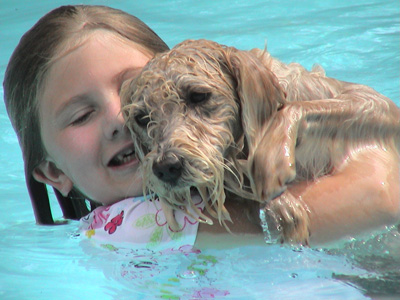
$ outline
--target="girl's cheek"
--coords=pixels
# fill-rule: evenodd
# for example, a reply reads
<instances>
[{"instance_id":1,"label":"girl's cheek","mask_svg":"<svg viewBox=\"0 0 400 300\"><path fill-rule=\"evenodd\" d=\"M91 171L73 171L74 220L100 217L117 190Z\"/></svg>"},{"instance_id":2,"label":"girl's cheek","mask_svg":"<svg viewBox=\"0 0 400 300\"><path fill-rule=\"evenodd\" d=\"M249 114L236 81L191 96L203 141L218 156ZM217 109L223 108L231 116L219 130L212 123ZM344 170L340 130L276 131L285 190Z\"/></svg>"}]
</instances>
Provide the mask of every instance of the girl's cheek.
<instances>
[{"instance_id":1,"label":"girl's cheek","mask_svg":"<svg viewBox=\"0 0 400 300\"><path fill-rule=\"evenodd\" d=\"M85 155L86 153L94 151L96 148L96 140L97 140L96 136L92 131L84 130L75 130L71 131L63 136L61 141L63 149L68 151L77 156L76 158L78 158Z\"/></svg>"}]
</instances>

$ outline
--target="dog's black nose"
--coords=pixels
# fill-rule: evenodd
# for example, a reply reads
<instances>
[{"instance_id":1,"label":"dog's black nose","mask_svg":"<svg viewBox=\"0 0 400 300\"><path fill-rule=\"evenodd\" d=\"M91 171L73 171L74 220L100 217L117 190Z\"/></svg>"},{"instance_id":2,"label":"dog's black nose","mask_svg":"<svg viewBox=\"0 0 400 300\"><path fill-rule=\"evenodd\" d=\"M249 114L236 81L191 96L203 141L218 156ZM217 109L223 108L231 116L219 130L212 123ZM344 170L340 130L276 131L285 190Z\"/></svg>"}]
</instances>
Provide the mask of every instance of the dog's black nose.
<instances>
[{"instance_id":1,"label":"dog's black nose","mask_svg":"<svg viewBox=\"0 0 400 300\"><path fill-rule=\"evenodd\" d=\"M177 179L181 176L183 167L181 162L178 157L173 156L169 156L171 157L166 157L163 159L159 161L155 161L153 164L152 168L153 172L159 179L163 181L171 184L175 184Z\"/></svg>"}]
</instances>

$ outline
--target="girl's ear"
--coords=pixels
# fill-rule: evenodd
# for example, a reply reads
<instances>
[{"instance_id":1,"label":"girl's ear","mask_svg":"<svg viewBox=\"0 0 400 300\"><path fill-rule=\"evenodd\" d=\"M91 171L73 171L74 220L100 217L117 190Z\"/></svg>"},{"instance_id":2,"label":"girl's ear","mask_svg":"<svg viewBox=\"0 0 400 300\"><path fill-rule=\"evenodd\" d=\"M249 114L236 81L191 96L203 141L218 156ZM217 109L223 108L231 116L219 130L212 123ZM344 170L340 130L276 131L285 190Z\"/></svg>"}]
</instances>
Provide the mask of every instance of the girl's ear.
<instances>
[{"instance_id":1,"label":"girl's ear","mask_svg":"<svg viewBox=\"0 0 400 300\"><path fill-rule=\"evenodd\" d=\"M69 194L73 187L73 183L65 173L61 170L51 161L45 160L39 166L35 168L32 174L36 181L44 183L50 185L56 189L65 197Z\"/></svg>"}]
</instances>

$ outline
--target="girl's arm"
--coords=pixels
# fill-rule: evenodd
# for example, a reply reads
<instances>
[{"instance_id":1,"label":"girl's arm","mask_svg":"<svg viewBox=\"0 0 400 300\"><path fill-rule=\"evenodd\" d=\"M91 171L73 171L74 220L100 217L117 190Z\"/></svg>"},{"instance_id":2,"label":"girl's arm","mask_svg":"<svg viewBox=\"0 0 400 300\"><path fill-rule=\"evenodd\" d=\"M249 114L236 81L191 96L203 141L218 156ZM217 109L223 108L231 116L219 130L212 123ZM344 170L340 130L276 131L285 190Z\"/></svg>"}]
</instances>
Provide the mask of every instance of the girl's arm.
<instances>
[{"instance_id":1,"label":"girl's arm","mask_svg":"<svg viewBox=\"0 0 400 300\"><path fill-rule=\"evenodd\" d=\"M398 153L377 148L365 150L357 155L340 173L320 178L313 182L302 182L290 185L287 190L295 197L300 197L308 209L309 217L310 245L315 246L334 242L342 238L351 237L370 232L383 226L397 224L400 220L400 159ZM253 202L244 202L226 201L226 207L230 213L233 223L228 223L233 235L228 233L225 228L214 219L214 225L199 224L199 233L196 244L219 247L223 244L227 246L233 246L241 244L255 243L260 244L264 243L261 227L256 223L249 221L248 213L244 213ZM257 219L257 208L249 210L253 213L253 219Z\"/></svg>"},{"instance_id":2,"label":"girl's arm","mask_svg":"<svg viewBox=\"0 0 400 300\"><path fill-rule=\"evenodd\" d=\"M335 175L323 177L317 181L308 183L299 183L289 187L289 191L296 197L300 197L309 210L309 230L311 234L310 245L316 245L331 242L338 239L358 235L386 225L392 225L400 222L400 162L399 153L377 147L372 149L365 150L354 157L342 171Z\"/></svg>"}]
</instances>

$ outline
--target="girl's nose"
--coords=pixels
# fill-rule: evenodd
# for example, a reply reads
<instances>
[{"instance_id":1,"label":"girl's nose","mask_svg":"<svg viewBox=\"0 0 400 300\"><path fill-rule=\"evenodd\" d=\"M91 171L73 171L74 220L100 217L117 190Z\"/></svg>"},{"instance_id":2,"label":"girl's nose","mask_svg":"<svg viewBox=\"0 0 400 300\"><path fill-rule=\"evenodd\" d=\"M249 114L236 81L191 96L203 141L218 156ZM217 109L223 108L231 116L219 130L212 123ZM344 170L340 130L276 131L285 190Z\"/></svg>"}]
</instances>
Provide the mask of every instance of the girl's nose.
<instances>
[{"instance_id":1,"label":"girl's nose","mask_svg":"<svg viewBox=\"0 0 400 300\"><path fill-rule=\"evenodd\" d=\"M105 118L104 131L106 138L110 140L115 139L122 136L126 136L127 130L123 116L121 112L121 107L120 100L118 94L116 96L112 97L112 101L108 101L108 106L106 110L107 117Z\"/></svg>"}]
</instances>

